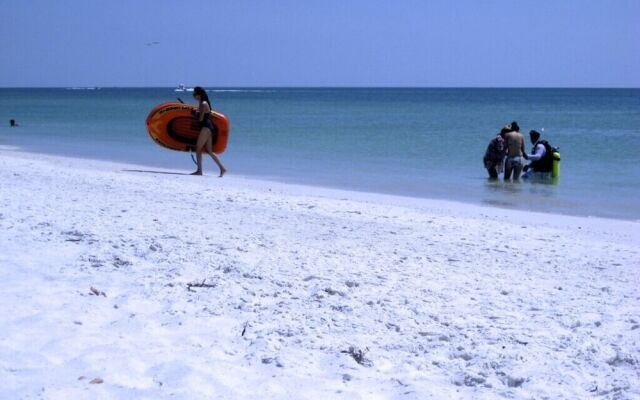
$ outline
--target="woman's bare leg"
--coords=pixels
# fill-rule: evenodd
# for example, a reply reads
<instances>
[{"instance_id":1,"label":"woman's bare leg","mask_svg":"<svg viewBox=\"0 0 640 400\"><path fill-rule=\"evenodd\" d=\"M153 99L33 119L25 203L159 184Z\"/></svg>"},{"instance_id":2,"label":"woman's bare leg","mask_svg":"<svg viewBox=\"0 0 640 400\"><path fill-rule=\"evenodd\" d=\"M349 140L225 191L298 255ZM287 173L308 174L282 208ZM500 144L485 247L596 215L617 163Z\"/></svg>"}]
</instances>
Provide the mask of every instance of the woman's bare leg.
<instances>
[{"instance_id":1,"label":"woman's bare leg","mask_svg":"<svg viewBox=\"0 0 640 400\"><path fill-rule=\"evenodd\" d=\"M504 170L504 180L506 181L510 180L512 171L513 169L511 164L508 160L507 162Z\"/></svg>"},{"instance_id":2,"label":"woman's bare leg","mask_svg":"<svg viewBox=\"0 0 640 400\"><path fill-rule=\"evenodd\" d=\"M513 170L514 176L514 180L519 180L523 168L523 164L519 164L514 167L514 172Z\"/></svg>"},{"instance_id":3,"label":"woman's bare leg","mask_svg":"<svg viewBox=\"0 0 640 400\"><path fill-rule=\"evenodd\" d=\"M190 175L202 175L202 152L205 145L207 141L207 137L211 138L211 134L208 128L202 128L198 137L196 148L197 170Z\"/></svg>"},{"instance_id":4,"label":"woman's bare leg","mask_svg":"<svg viewBox=\"0 0 640 400\"><path fill-rule=\"evenodd\" d=\"M212 158L219 168L220 172L220 173L219 177L223 177L227 170L226 169L219 158L212 150L212 136L211 131L207 138L206 143L206 148L207 152ZM207 129L208 131L208 128L204 128Z\"/></svg>"}]
</instances>

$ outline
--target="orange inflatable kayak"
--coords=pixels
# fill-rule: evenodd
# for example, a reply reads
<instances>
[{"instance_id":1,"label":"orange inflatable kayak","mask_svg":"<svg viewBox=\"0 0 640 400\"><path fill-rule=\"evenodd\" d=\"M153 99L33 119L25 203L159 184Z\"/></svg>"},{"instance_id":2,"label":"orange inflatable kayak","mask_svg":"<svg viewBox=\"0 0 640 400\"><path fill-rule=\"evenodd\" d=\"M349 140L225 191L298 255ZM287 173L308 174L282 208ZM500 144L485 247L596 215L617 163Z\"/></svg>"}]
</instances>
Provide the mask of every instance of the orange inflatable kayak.
<instances>
[{"instance_id":1,"label":"orange inflatable kayak","mask_svg":"<svg viewBox=\"0 0 640 400\"><path fill-rule=\"evenodd\" d=\"M196 142L200 131L200 126L199 121L195 118L194 113L197 108L195 105L186 104L178 102L165 102L157 106L151 111L147 117L146 122L148 133L154 141L164 147L175 150L184 151L195 151ZM216 111L211 111L211 117L214 125L217 129L217 139L214 131L214 137L213 152L219 154L225 151L227 145L229 134L229 121L226 116Z\"/></svg>"}]
</instances>

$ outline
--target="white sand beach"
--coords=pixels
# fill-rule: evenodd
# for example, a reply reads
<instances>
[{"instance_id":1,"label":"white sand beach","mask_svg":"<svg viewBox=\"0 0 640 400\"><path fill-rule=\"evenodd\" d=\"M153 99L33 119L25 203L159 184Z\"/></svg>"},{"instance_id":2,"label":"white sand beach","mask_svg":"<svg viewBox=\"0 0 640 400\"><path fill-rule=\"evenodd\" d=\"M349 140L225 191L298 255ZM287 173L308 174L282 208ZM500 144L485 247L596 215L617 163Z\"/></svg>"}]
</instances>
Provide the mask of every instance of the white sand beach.
<instances>
[{"instance_id":1,"label":"white sand beach","mask_svg":"<svg viewBox=\"0 0 640 400\"><path fill-rule=\"evenodd\" d=\"M234 177L231 163L229 176L216 179L214 165L207 159L204 177L185 176L149 168L22 153L4 147L0 155L0 399L640 399L640 222L543 214L454 203L307 187Z\"/></svg>"}]
</instances>

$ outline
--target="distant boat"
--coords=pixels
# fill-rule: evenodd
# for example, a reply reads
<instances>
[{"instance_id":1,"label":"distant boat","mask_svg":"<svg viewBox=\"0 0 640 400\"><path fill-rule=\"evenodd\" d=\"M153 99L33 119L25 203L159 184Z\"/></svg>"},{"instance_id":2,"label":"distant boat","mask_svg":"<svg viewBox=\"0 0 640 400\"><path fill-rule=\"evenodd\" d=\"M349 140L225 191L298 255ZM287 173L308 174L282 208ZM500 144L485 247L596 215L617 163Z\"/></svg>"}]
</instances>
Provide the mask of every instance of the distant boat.
<instances>
[{"instance_id":1,"label":"distant boat","mask_svg":"<svg viewBox=\"0 0 640 400\"><path fill-rule=\"evenodd\" d=\"M102 88L98 87L69 87L65 89L68 90L99 90Z\"/></svg>"},{"instance_id":2,"label":"distant boat","mask_svg":"<svg viewBox=\"0 0 640 400\"><path fill-rule=\"evenodd\" d=\"M188 88L183 84L181 84L177 87L179 88L174 89L175 92L193 92L194 89L192 88Z\"/></svg>"}]
</instances>

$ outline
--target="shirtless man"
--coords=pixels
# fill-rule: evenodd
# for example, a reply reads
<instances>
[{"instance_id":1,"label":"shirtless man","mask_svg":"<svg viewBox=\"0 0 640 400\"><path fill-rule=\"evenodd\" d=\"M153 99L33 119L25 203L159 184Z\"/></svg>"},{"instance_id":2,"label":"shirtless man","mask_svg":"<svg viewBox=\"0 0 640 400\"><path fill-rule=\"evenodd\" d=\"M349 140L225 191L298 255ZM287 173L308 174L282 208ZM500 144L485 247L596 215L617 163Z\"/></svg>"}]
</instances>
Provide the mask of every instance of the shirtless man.
<instances>
[{"instance_id":1,"label":"shirtless man","mask_svg":"<svg viewBox=\"0 0 640 400\"><path fill-rule=\"evenodd\" d=\"M505 134L505 139L507 150L507 154L504 175L504 180L508 180L511 178L511 174L513 171L513 179L518 181L523 168L523 157L527 158L524 148L524 137L519 131L519 127L516 121L514 121L505 127L509 132Z\"/></svg>"}]
</instances>

